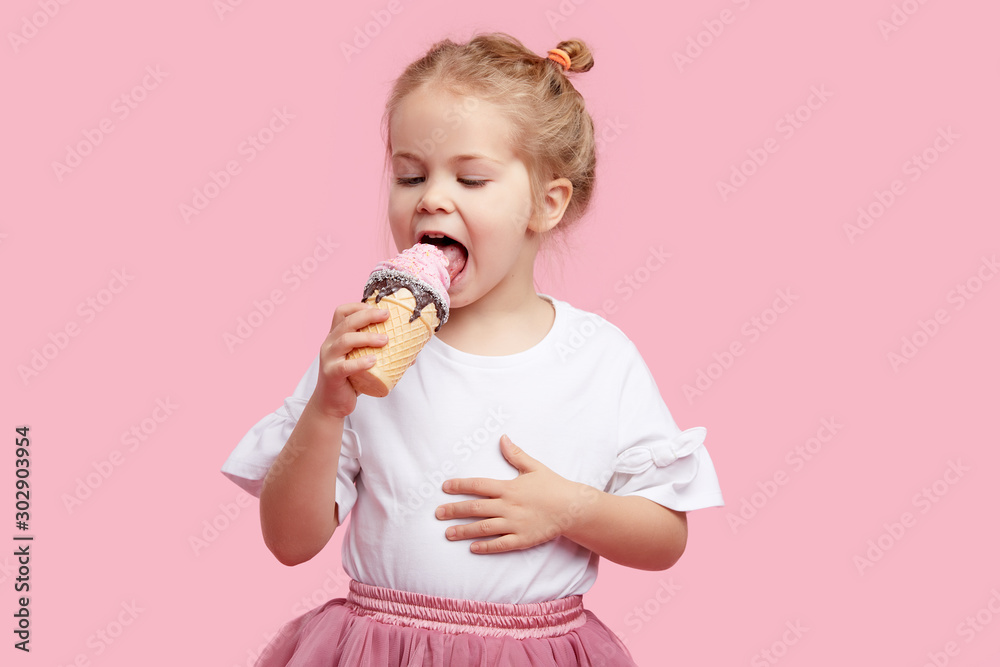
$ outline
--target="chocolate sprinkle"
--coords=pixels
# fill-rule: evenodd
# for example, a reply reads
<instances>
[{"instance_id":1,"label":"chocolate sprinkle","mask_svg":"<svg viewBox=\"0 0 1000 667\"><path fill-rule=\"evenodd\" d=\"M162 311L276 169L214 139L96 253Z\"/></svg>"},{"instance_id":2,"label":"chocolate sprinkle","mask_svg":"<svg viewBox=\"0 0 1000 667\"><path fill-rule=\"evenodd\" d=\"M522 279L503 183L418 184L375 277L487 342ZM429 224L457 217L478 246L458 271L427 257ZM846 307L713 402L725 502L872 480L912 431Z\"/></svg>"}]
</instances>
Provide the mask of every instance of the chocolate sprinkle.
<instances>
[{"instance_id":1,"label":"chocolate sprinkle","mask_svg":"<svg viewBox=\"0 0 1000 667\"><path fill-rule=\"evenodd\" d=\"M409 321L413 321L420 317L420 311L427 305L433 301L436 307L439 323L435 330L436 333L448 318L449 310L448 306L437 292L430 285L411 274L393 269L379 269L371 273L365 285L362 301L366 301L377 289L376 304L384 297L394 293L404 287L410 290L416 301L416 306Z\"/></svg>"}]
</instances>

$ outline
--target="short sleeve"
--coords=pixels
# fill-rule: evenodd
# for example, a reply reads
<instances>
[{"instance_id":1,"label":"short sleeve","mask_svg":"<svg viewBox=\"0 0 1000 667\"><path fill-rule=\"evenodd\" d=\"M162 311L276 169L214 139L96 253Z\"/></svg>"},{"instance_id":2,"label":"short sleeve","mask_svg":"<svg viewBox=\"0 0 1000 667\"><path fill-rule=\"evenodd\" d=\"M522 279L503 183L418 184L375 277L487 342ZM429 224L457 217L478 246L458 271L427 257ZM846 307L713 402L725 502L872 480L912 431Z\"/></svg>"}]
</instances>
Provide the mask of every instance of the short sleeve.
<instances>
[{"instance_id":1,"label":"short sleeve","mask_svg":"<svg viewBox=\"0 0 1000 667\"><path fill-rule=\"evenodd\" d=\"M255 424L239 442L223 465L221 471L225 476L252 495L259 498L264 478L286 443L316 386L319 367L319 356L317 355L294 391L275 412L268 415ZM339 519L342 523L356 501L357 493L354 481L360 469L360 447L357 433L350 428L350 417L345 423L337 477L336 498Z\"/></svg>"},{"instance_id":2,"label":"short sleeve","mask_svg":"<svg viewBox=\"0 0 1000 667\"><path fill-rule=\"evenodd\" d=\"M634 346L630 344L632 353L627 356L618 412L619 436L617 453L607 491L617 495L639 495L678 512L723 505L723 499L714 465L704 444L707 430L700 426L681 431L661 397L651 373Z\"/></svg>"}]
</instances>

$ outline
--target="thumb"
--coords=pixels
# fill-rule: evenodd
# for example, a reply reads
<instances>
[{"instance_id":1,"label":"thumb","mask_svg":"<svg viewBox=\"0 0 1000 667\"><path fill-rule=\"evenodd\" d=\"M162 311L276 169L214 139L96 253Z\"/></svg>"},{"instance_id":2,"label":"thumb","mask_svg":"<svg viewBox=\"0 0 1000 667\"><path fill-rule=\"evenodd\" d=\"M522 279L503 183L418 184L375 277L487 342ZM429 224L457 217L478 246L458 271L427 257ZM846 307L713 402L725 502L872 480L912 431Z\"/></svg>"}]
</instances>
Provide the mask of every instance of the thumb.
<instances>
[{"instance_id":1,"label":"thumb","mask_svg":"<svg viewBox=\"0 0 1000 667\"><path fill-rule=\"evenodd\" d=\"M525 473L530 472L538 468L540 464L534 459L528 455L519 447L513 443L509 437L505 434L500 437L501 450L506 460L521 473Z\"/></svg>"}]
</instances>

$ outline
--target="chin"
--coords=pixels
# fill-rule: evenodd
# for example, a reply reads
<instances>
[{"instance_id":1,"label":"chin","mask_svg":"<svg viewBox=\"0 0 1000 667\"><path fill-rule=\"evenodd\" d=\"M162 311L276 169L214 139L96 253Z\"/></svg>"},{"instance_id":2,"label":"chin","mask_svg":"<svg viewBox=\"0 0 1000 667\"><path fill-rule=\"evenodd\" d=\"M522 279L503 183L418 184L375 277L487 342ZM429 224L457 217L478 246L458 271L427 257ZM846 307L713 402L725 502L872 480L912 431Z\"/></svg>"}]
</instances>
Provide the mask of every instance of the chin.
<instances>
[{"instance_id":1,"label":"chin","mask_svg":"<svg viewBox=\"0 0 1000 667\"><path fill-rule=\"evenodd\" d=\"M459 309L463 307L471 304L473 300L461 296L456 298L449 295L450 301L450 309Z\"/></svg>"}]
</instances>

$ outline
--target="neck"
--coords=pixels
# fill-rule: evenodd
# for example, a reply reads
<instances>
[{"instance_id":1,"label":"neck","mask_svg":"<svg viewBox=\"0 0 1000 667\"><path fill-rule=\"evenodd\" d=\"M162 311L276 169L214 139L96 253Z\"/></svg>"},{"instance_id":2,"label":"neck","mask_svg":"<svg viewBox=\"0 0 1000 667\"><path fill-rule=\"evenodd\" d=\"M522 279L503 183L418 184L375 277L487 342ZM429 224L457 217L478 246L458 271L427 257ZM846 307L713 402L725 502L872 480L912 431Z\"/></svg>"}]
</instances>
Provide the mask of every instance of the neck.
<instances>
[{"instance_id":1,"label":"neck","mask_svg":"<svg viewBox=\"0 0 1000 667\"><path fill-rule=\"evenodd\" d=\"M513 273L475 302L459 308L451 308L448 321L441 328L437 335L443 342L461 351L488 356L508 355L523 351L538 343L547 334L553 323L555 315L553 306L535 292L533 277L534 255L526 253L520 260Z\"/></svg>"},{"instance_id":2,"label":"neck","mask_svg":"<svg viewBox=\"0 0 1000 667\"><path fill-rule=\"evenodd\" d=\"M533 292L531 299L526 301L517 311L497 311L483 314L483 307L470 311L476 304L452 310L447 323L443 325L437 335L446 344L461 351L482 356L505 356L525 351L539 343L551 329L555 318L554 306Z\"/></svg>"}]
</instances>

